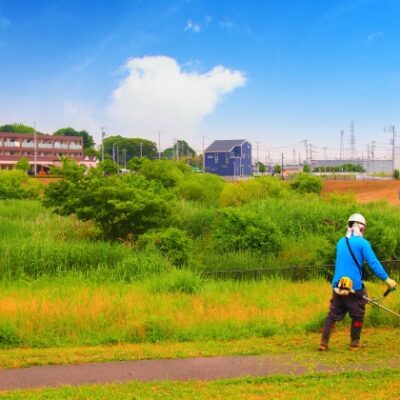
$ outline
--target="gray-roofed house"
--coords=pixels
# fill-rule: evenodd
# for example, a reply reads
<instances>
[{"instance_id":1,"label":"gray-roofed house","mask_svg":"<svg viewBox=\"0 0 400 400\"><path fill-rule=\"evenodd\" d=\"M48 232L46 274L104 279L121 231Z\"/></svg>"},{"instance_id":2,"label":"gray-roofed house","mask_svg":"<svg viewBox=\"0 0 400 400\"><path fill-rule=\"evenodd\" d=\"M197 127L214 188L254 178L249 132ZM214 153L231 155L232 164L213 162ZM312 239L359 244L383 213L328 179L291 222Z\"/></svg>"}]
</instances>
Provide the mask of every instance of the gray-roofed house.
<instances>
[{"instance_id":1,"label":"gray-roofed house","mask_svg":"<svg viewBox=\"0 0 400 400\"><path fill-rule=\"evenodd\" d=\"M252 151L251 144L247 141L243 139L237 140L215 140L210 146L206 148L204 153L205 161L205 172L212 173L222 176L236 177L243 176L250 176L252 173Z\"/></svg>"}]
</instances>

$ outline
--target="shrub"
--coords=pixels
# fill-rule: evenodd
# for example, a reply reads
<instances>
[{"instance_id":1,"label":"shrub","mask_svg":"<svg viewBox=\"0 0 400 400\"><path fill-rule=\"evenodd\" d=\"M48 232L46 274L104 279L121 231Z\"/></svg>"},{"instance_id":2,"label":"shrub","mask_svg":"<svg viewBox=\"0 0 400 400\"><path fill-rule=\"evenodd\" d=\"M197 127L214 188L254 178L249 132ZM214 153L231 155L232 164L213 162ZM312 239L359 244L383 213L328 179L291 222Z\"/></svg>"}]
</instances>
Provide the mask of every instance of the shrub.
<instances>
[{"instance_id":1,"label":"shrub","mask_svg":"<svg viewBox=\"0 0 400 400\"><path fill-rule=\"evenodd\" d=\"M266 253L270 252L275 253L281 250L281 233L277 226L270 217L264 214L260 214L249 209L237 208L227 208L222 209L217 220L217 225L214 231L215 246L221 251L255 249Z\"/></svg>"},{"instance_id":2,"label":"shrub","mask_svg":"<svg viewBox=\"0 0 400 400\"><path fill-rule=\"evenodd\" d=\"M12 170L8 171L0 171L0 199L32 199L37 198L40 192L42 185L27 176L25 172L20 170Z\"/></svg>"},{"instance_id":3,"label":"shrub","mask_svg":"<svg viewBox=\"0 0 400 400\"><path fill-rule=\"evenodd\" d=\"M221 205L225 207L242 205L252 201L261 200L271 197L282 197L285 192L285 187L283 183L274 177L259 177L261 178L226 184L221 193L220 200Z\"/></svg>"},{"instance_id":4,"label":"shrub","mask_svg":"<svg viewBox=\"0 0 400 400\"><path fill-rule=\"evenodd\" d=\"M184 164L175 162L170 160L155 160L151 161L146 159L142 163L138 172L142 175L149 180L154 180L161 183L164 187L169 188L177 186L180 181L182 181L185 174L190 172L189 167Z\"/></svg>"},{"instance_id":5,"label":"shrub","mask_svg":"<svg viewBox=\"0 0 400 400\"><path fill-rule=\"evenodd\" d=\"M174 214L175 220L174 225L181 229L186 231L190 237L194 238L198 237L202 237L208 234L211 230L216 217L216 209L204 205L194 204L196 203L182 201L178 205L179 209Z\"/></svg>"},{"instance_id":6,"label":"shrub","mask_svg":"<svg viewBox=\"0 0 400 400\"><path fill-rule=\"evenodd\" d=\"M209 205L217 205L219 200L220 194L224 186L224 180L218 176L211 174L192 174L185 177L186 178L180 182L177 188L177 192L183 199L197 201Z\"/></svg>"},{"instance_id":7,"label":"shrub","mask_svg":"<svg viewBox=\"0 0 400 400\"><path fill-rule=\"evenodd\" d=\"M25 157L21 157L17 162L15 165L15 168L18 170L20 170L26 173L29 171L30 167L29 160Z\"/></svg>"},{"instance_id":8,"label":"shrub","mask_svg":"<svg viewBox=\"0 0 400 400\"><path fill-rule=\"evenodd\" d=\"M322 181L319 177L306 173L300 173L295 177L294 181L290 183L291 188L301 193L313 193L320 194L322 187Z\"/></svg>"},{"instance_id":9,"label":"shrub","mask_svg":"<svg viewBox=\"0 0 400 400\"><path fill-rule=\"evenodd\" d=\"M172 270L171 272L161 275L157 280L153 280L149 282L150 289L154 292L158 293L181 292L179 293L193 294L199 292L202 286L202 281L200 277L196 274L190 271L184 270Z\"/></svg>"},{"instance_id":10,"label":"shrub","mask_svg":"<svg viewBox=\"0 0 400 400\"><path fill-rule=\"evenodd\" d=\"M397 244L398 233L394 227L385 225L382 221L373 221L369 223L366 232L366 237L371 243L376 254L378 258L383 259L387 259L393 257Z\"/></svg>"},{"instance_id":11,"label":"shrub","mask_svg":"<svg viewBox=\"0 0 400 400\"><path fill-rule=\"evenodd\" d=\"M132 175L101 177L94 175L89 175L77 180L67 179L47 185L43 202L48 207L53 207L58 214L63 215L75 214L80 220L93 220L101 229L105 237L111 239L126 239L135 235L139 235L150 229L158 228L166 225L170 217L172 209L171 202L171 196L160 185L153 181L146 181L143 177Z\"/></svg>"},{"instance_id":12,"label":"shrub","mask_svg":"<svg viewBox=\"0 0 400 400\"><path fill-rule=\"evenodd\" d=\"M159 251L175 265L180 266L187 264L189 255L189 249L191 241L187 236L186 232L176 228L166 228L168 229L150 232L140 236L137 242L139 248L147 247L149 246L154 247Z\"/></svg>"},{"instance_id":13,"label":"shrub","mask_svg":"<svg viewBox=\"0 0 400 400\"><path fill-rule=\"evenodd\" d=\"M9 323L4 322L0 322L0 347L7 347L11 346L13 347L18 345L21 341L16 328L14 326Z\"/></svg>"}]
</instances>

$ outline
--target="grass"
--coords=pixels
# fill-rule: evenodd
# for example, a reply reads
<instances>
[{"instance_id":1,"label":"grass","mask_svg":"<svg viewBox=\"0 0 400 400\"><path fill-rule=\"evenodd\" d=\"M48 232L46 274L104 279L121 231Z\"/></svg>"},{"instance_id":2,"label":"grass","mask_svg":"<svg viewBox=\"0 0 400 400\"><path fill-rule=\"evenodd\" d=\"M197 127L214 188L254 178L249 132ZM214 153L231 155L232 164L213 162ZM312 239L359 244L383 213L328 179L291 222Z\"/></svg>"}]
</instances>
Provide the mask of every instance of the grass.
<instances>
[{"instance_id":1,"label":"grass","mask_svg":"<svg viewBox=\"0 0 400 400\"><path fill-rule=\"evenodd\" d=\"M228 355L259 355L264 354L283 355L288 354L295 360L305 363L311 371L315 370L317 365L322 363L340 368L350 364L359 364L368 365L378 368L388 367L393 360L400 360L400 338L398 334L398 328L365 328L361 341L368 346L359 352L348 352L349 330L347 326L342 326L333 334L329 352L323 353L316 351L320 338L320 333L289 333L263 338L252 337L243 339L231 340L210 340L179 342L142 343L132 344L121 344L94 346L39 348L26 348L22 347L3 349L0 353L0 368L12 368L27 367L37 365L78 364L92 362L156 359L221 356ZM382 351L382 346L390 347L390 351Z\"/></svg>"},{"instance_id":2,"label":"grass","mask_svg":"<svg viewBox=\"0 0 400 400\"><path fill-rule=\"evenodd\" d=\"M329 283L319 280L297 283L278 279L255 282L227 282L204 281L186 271L177 270L160 276L156 279L143 280L139 282L102 284L74 277L11 283L7 281L0 283L0 341L3 347L56 347L113 344L117 343L172 342L243 339L253 337L268 337L293 333L319 332L323 319L327 312L330 294ZM398 320L386 313L369 308L366 320L367 326L398 326ZM385 304L392 309L399 309L399 299L393 295L385 300ZM370 294L378 293L383 290L380 285L369 283Z\"/></svg>"},{"instance_id":3,"label":"grass","mask_svg":"<svg viewBox=\"0 0 400 400\"><path fill-rule=\"evenodd\" d=\"M64 387L55 389L29 390L21 390L0 394L0 398L13 399L90 399L94 400L101 399L137 400L154 399L187 399L194 399L198 400L207 399L255 400L262 399L314 399L341 400L345 398L361 397L365 400L385 400L389 398L398 398L400 391L400 370L383 370L369 372L356 372L332 374L313 374L298 376L279 376L256 378L245 378L229 380L221 380L209 382L196 381L188 382L157 382L145 383L133 382L124 384L97 385L74 387Z\"/></svg>"}]
</instances>

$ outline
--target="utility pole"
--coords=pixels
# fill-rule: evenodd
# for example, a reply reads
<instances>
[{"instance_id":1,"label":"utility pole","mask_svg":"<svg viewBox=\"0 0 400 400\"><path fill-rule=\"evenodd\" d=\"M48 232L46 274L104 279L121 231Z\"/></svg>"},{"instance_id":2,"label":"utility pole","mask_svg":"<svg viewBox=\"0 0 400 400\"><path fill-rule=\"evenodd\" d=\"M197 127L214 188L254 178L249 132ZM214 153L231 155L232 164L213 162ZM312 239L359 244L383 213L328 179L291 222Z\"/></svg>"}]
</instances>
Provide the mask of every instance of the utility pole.
<instances>
[{"instance_id":1,"label":"utility pole","mask_svg":"<svg viewBox=\"0 0 400 400\"><path fill-rule=\"evenodd\" d=\"M351 159L354 160L356 159L356 143L354 129L354 123L355 122L351 121L350 128L350 149Z\"/></svg>"},{"instance_id":2,"label":"utility pole","mask_svg":"<svg viewBox=\"0 0 400 400\"><path fill-rule=\"evenodd\" d=\"M305 157L305 161L307 164L308 160L308 141L306 140L304 140L299 143L304 143L305 147L306 156Z\"/></svg>"},{"instance_id":3,"label":"utility pole","mask_svg":"<svg viewBox=\"0 0 400 400\"><path fill-rule=\"evenodd\" d=\"M102 161L104 161L104 138L106 135L105 130L104 132L105 127L100 127L101 132L102 144Z\"/></svg>"},{"instance_id":4,"label":"utility pole","mask_svg":"<svg viewBox=\"0 0 400 400\"><path fill-rule=\"evenodd\" d=\"M371 156L372 160L374 160L375 150L376 145L376 141L372 141L371 144Z\"/></svg>"},{"instance_id":5,"label":"utility pole","mask_svg":"<svg viewBox=\"0 0 400 400\"><path fill-rule=\"evenodd\" d=\"M259 154L259 141L256 141L256 149L257 165L257 171L259 174L260 170Z\"/></svg>"},{"instance_id":6,"label":"utility pole","mask_svg":"<svg viewBox=\"0 0 400 400\"><path fill-rule=\"evenodd\" d=\"M340 154L339 159L342 160L344 155L343 154L343 140L344 132L342 129L340 135L341 135L340 144Z\"/></svg>"},{"instance_id":7,"label":"utility pole","mask_svg":"<svg viewBox=\"0 0 400 400\"><path fill-rule=\"evenodd\" d=\"M395 126L393 125L389 126L385 126L384 129L385 132L391 132L392 134L392 140L391 138L390 143L392 146L392 160L393 172L395 168L395 139L396 133Z\"/></svg>"},{"instance_id":8,"label":"utility pole","mask_svg":"<svg viewBox=\"0 0 400 400\"><path fill-rule=\"evenodd\" d=\"M202 152L203 158L202 162L203 166L203 173L205 173L205 153L204 140L204 136L202 136Z\"/></svg>"},{"instance_id":9,"label":"utility pole","mask_svg":"<svg viewBox=\"0 0 400 400\"><path fill-rule=\"evenodd\" d=\"M160 130L158 133L158 151L159 159L161 159L161 153L160 138Z\"/></svg>"},{"instance_id":10,"label":"utility pole","mask_svg":"<svg viewBox=\"0 0 400 400\"><path fill-rule=\"evenodd\" d=\"M281 180L284 180L283 170L284 160L283 151L281 154Z\"/></svg>"},{"instance_id":11,"label":"utility pole","mask_svg":"<svg viewBox=\"0 0 400 400\"><path fill-rule=\"evenodd\" d=\"M140 142L140 158L144 157L143 156L143 144L144 143Z\"/></svg>"},{"instance_id":12,"label":"utility pole","mask_svg":"<svg viewBox=\"0 0 400 400\"><path fill-rule=\"evenodd\" d=\"M311 165L311 161L313 158L313 145L310 143L308 147L309 147L309 157L310 163Z\"/></svg>"},{"instance_id":13,"label":"utility pole","mask_svg":"<svg viewBox=\"0 0 400 400\"><path fill-rule=\"evenodd\" d=\"M36 121L34 121L34 176L37 176L37 138L36 125Z\"/></svg>"}]
</instances>

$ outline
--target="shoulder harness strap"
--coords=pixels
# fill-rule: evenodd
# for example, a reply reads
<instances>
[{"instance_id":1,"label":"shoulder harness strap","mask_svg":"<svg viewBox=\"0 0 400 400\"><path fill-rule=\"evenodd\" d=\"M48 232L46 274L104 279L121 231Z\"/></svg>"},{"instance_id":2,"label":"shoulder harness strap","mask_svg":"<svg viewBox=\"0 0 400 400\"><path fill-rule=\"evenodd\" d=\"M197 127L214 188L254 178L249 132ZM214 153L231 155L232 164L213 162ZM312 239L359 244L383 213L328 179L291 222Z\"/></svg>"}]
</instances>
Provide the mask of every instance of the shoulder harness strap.
<instances>
[{"instance_id":1,"label":"shoulder harness strap","mask_svg":"<svg viewBox=\"0 0 400 400\"><path fill-rule=\"evenodd\" d=\"M363 280L364 279L363 274L363 269L361 265L359 263L354 254L352 250L349 242L349 238L347 236L345 237L347 246L351 255L353 259L353 260L358 268L361 275L361 279Z\"/></svg>"}]
</instances>

